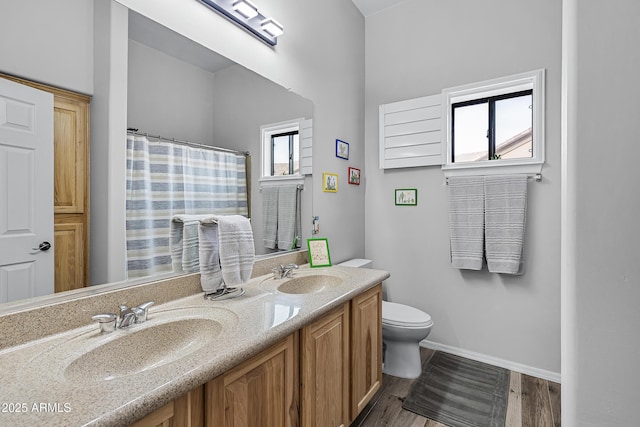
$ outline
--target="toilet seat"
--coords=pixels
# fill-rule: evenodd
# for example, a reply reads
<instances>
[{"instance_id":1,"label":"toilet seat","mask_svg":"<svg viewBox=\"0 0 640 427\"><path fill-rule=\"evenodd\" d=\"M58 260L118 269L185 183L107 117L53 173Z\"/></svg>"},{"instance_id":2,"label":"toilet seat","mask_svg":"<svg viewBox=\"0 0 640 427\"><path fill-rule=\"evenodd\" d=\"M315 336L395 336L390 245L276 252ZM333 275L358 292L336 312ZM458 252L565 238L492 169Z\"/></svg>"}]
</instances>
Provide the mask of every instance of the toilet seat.
<instances>
[{"instance_id":1,"label":"toilet seat","mask_svg":"<svg viewBox=\"0 0 640 427\"><path fill-rule=\"evenodd\" d=\"M410 328L421 328L433 326L433 323L430 315L420 310L410 306L386 301L382 301L382 322L384 325Z\"/></svg>"}]
</instances>

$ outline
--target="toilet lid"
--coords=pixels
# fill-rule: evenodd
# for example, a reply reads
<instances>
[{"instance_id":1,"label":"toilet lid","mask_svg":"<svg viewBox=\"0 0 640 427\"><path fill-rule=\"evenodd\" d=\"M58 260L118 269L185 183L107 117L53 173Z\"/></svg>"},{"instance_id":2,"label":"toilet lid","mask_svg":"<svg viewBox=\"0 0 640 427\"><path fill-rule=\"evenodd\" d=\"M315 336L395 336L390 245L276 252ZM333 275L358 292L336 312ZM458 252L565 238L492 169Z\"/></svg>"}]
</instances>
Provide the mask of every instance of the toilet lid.
<instances>
[{"instance_id":1,"label":"toilet lid","mask_svg":"<svg viewBox=\"0 0 640 427\"><path fill-rule=\"evenodd\" d=\"M431 326L433 322L430 315L416 308L401 304L386 301L382 301L382 323L395 326L420 327L424 327Z\"/></svg>"}]
</instances>

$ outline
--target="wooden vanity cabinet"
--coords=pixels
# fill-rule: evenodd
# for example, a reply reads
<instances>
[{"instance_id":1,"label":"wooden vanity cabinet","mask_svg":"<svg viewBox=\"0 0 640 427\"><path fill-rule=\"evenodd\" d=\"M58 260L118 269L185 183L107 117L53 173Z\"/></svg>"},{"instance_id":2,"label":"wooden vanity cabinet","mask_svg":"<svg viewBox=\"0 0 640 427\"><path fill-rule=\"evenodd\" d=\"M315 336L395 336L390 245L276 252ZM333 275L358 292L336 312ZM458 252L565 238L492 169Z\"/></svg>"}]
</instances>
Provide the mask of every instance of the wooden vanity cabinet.
<instances>
[{"instance_id":1,"label":"wooden vanity cabinet","mask_svg":"<svg viewBox=\"0 0 640 427\"><path fill-rule=\"evenodd\" d=\"M301 329L301 426L348 426L358 415L381 387L382 383L382 286L379 284Z\"/></svg>"},{"instance_id":2,"label":"wooden vanity cabinet","mask_svg":"<svg viewBox=\"0 0 640 427\"><path fill-rule=\"evenodd\" d=\"M346 303L301 329L301 372L300 377L301 399L301 426L348 426L350 421L349 406L349 338L350 334L349 313L349 303Z\"/></svg>"},{"instance_id":3,"label":"wooden vanity cabinet","mask_svg":"<svg viewBox=\"0 0 640 427\"><path fill-rule=\"evenodd\" d=\"M181 397L158 409L131 425L131 427L204 427L204 411L203 407L204 399L204 386L199 386Z\"/></svg>"},{"instance_id":4,"label":"wooden vanity cabinet","mask_svg":"<svg viewBox=\"0 0 640 427\"><path fill-rule=\"evenodd\" d=\"M205 426L210 427L233 426L255 427L297 427L299 418L298 403L299 394L298 363L298 331L282 341L207 383L205 387Z\"/></svg>"},{"instance_id":5,"label":"wooden vanity cabinet","mask_svg":"<svg viewBox=\"0 0 640 427\"><path fill-rule=\"evenodd\" d=\"M136 423L134 427L180 427L185 426L228 427L278 427L315 426L319 427L348 426L357 416L380 388L382 381L382 288L380 284L327 313L281 341L175 401L155 411Z\"/></svg>"},{"instance_id":6,"label":"wooden vanity cabinet","mask_svg":"<svg viewBox=\"0 0 640 427\"><path fill-rule=\"evenodd\" d=\"M381 387L382 383L382 285L380 284L375 287L355 297L351 302L351 390L351 421L353 421Z\"/></svg>"}]
</instances>

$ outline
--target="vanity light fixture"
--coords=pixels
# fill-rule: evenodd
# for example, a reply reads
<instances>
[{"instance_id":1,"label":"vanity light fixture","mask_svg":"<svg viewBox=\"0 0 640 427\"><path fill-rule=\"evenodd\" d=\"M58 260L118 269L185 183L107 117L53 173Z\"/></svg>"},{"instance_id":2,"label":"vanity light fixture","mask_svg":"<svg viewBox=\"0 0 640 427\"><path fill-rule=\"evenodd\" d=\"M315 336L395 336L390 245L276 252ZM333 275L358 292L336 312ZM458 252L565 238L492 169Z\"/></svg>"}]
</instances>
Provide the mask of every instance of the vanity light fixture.
<instances>
[{"instance_id":1,"label":"vanity light fixture","mask_svg":"<svg viewBox=\"0 0 640 427\"><path fill-rule=\"evenodd\" d=\"M198 0L228 18L265 42L272 46L277 45L277 37L281 36L284 31L283 26L272 18L268 18L262 14L252 2L248 0Z\"/></svg>"},{"instance_id":2,"label":"vanity light fixture","mask_svg":"<svg viewBox=\"0 0 640 427\"><path fill-rule=\"evenodd\" d=\"M247 19L252 19L258 15L258 11L257 7L247 0L237 0L233 2L233 6L234 10Z\"/></svg>"},{"instance_id":3,"label":"vanity light fixture","mask_svg":"<svg viewBox=\"0 0 640 427\"><path fill-rule=\"evenodd\" d=\"M266 32L275 37L282 35L284 31L283 26L276 21L272 18L266 18L261 24L262 29Z\"/></svg>"}]
</instances>

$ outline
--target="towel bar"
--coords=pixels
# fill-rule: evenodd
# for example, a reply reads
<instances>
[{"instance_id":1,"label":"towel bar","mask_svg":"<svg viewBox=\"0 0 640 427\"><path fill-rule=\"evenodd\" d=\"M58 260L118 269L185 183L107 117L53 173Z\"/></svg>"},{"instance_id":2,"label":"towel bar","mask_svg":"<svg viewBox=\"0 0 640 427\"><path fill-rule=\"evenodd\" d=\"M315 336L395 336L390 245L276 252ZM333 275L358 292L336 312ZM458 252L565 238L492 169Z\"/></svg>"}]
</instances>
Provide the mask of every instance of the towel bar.
<instances>
[{"instance_id":1,"label":"towel bar","mask_svg":"<svg viewBox=\"0 0 640 427\"><path fill-rule=\"evenodd\" d=\"M527 175L528 180L529 179L533 179L537 182L541 182L542 178L542 174L535 174L533 175ZM447 186L449 182L449 178L447 176L445 179L445 183Z\"/></svg>"}]
</instances>

